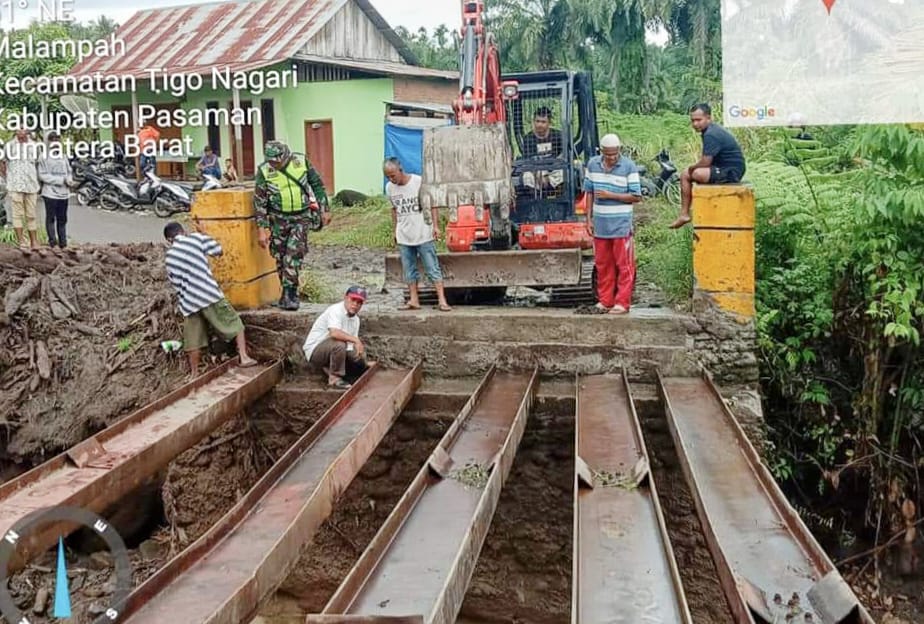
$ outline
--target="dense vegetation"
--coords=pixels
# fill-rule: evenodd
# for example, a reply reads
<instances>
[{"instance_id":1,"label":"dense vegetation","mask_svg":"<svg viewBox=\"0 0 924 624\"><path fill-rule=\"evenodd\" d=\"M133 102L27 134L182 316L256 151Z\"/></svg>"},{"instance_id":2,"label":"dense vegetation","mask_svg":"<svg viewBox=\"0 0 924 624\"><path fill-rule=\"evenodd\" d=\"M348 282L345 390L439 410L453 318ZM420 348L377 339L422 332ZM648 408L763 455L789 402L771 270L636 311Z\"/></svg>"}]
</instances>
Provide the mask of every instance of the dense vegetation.
<instances>
[{"instance_id":1,"label":"dense vegetation","mask_svg":"<svg viewBox=\"0 0 924 624\"><path fill-rule=\"evenodd\" d=\"M487 2L488 22L500 44L501 66L507 72L554 68L591 68L597 85L615 112L648 113L660 110L681 110L702 99L717 101L721 93L721 52L719 0L493 0ZM458 66L453 34L458 24L452 23L430 32L424 29L414 33L398 29L423 64L452 70ZM653 45L651 39L667 37L667 46Z\"/></svg>"}]
</instances>

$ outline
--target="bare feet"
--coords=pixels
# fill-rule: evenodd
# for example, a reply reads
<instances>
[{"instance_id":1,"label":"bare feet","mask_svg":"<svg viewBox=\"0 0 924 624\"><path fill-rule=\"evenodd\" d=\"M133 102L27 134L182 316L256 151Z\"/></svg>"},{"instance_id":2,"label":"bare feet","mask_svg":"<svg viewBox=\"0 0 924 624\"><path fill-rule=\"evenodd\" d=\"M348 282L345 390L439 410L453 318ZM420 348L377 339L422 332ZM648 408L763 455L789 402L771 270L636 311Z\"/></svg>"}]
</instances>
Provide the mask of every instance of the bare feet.
<instances>
[{"instance_id":1,"label":"bare feet","mask_svg":"<svg viewBox=\"0 0 924 624\"><path fill-rule=\"evenodd\" d=\"M258 362L252 358L248 356L246 357L240 357L240 367L245 368L255 366Z\"/></svg>"},{"instance_id":2,"label":"bare feet","mask_svg":"<svg viewBox=\"0 0 924 624\"><path fill-rule=\"evenodd\" d=\"M690 216L681 216L668 227L671 229L677 229L686 225L692 220Z\"/></svg>"},{"instance_id":3,"label":"bare feet","mask_svg":"<svg viewBox=\"0 0 924 624\"><path fill-rule=\"evenodd\" d=\"M452 307L447 304L449 303L441 303L443 304L439 304L438 309L443 312L445 312L452 311Z\"/></svg>"},{"instance_id":4,"label":"bare feet","mask_svg":"<svg viewBox=\"0 0 924 624\"><path fill-rule=\"evenodd\" d=\"M420 310L420 305L418 304L414 304L409 302L399 307L399 310L405 311L412 310Z\"/></svg>"}]
</instances>

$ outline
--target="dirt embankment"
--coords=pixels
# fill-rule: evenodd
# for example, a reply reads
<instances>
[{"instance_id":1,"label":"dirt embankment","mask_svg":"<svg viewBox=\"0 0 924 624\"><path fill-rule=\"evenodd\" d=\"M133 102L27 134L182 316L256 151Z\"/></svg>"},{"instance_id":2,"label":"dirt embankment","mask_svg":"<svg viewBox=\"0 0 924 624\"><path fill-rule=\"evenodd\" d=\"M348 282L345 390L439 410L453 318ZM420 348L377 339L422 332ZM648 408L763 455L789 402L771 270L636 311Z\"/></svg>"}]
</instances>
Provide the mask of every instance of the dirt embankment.
<instances>
[{"instance_id":1,"label":"dirt embankment","mask_svg":"<svg viewBox=\"0 0 924 624\"><path fill-rule=\"evenodd\" d=\"M160 347L161 340L180 339L181 331L172 290L166 278L162 247L151 244L82 247L60 255L25 256L16 249L0 248L0 296L5 304L0 314L0 420L6 428L6 443L0 459L10 468L4 478L75 444L119 418L175 388L185 375L180 354L165 354Z\"/></svg>"}]
</instances>

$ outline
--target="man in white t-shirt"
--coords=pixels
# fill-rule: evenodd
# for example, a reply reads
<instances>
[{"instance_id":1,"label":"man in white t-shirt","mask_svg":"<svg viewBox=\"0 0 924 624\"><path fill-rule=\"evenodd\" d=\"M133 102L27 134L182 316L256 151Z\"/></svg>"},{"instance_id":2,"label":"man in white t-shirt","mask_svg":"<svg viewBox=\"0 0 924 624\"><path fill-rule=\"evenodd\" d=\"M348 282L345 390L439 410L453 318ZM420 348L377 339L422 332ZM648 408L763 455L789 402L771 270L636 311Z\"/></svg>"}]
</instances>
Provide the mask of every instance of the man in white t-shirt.
<instances>
[{"instance_id":1,"label":"man in white t-shirt","mask_svg":"<svg viewBox=\"0 0 924 624\"><path fill-rule=\"evenodd\" d=\"M394 230L394 238L400 252L405 279L409 290L409 301L400 309L409 310L420 309L418 288L419 274L417 261L419 257L428 278L436 287L440 311L450 311L451 309L446 300L441 271L434 242L440 238L438 209L434 207L429 215L424 213L420 205L419 198L421 179L419 175L406 173L398 159L390 158L385 160L383 167L385 176L389 181L386 187L386 193L392 205L392 219Z\"/></svg>"},{"instance_id":2,"label":"man in white t-shirt","mask_svg":"<svg viewBox=\"0 0 924 624\"><path fill-rule=\"evenodd\" d=\"M315 320L303 346L305 356L309 363L323 370L328 375L328 386L340 389L347 389L351 385L345 378L358 378L367 368L365 361L365 346L358 336L360 324L359 312L367 298L367 290L360 286L351 286L346 292L343 301L331 305Z\"/></svg>"}]
</instances>

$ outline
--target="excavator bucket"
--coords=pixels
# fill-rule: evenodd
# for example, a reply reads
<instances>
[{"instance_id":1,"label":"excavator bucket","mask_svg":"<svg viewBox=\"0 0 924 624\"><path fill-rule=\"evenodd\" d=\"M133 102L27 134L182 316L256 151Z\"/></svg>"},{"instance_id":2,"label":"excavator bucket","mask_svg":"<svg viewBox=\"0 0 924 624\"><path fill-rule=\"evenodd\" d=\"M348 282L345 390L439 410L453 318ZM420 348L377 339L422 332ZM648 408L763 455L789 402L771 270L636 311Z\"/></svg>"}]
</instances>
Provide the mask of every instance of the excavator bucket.
<instances>
[{"instance_id":1,"label":"excavator bucket","mask_svg":"<svg viewBox=\"0 0 924 624\"><path fill-rule=\"evenodd\" d=\"M491 207L491 227L501 229L509 219L514 200L512 154L504 124L447 126L425 130L423 137L423 165L420 196L421 208L427 212L433 207L452 210L465 205ZM502 297L507 287L521 286L550 290L550 305L570 305L594 301L592 289L592 262L584 258L580 249L545 249L454 252L438 255L444 284L451 302L495 301ZM405 285L400 255L386 255L386 284L390 286ZM419 288L420 302L427 305L436 298L432 288Z\"/></svg>"},{"instance_id":2,"label":"excavator bucket","mask_svg":"<svg viewBox=\"0 0 924 624\"><path fill-rule=\"evenodd\" d=\"M504 124L487 125L457 125L425 129L423 136L423 165L421 191L421 206L425 211L433 207L444 208L456 208L461 205L483 206L493 204L502 207L507 215L514 196L512 184L512 156Z\"/></svg>"}]
</instances>

